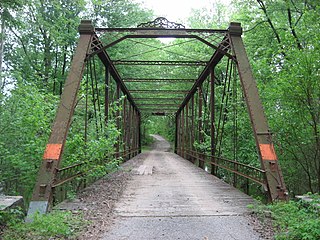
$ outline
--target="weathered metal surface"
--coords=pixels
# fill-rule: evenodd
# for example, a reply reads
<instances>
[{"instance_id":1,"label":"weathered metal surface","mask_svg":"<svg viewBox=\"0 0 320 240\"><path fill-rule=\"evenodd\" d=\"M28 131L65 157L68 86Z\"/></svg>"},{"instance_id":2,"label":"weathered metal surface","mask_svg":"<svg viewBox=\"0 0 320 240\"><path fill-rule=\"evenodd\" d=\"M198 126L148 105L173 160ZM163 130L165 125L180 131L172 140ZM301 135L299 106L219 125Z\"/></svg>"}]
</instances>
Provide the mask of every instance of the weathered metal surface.
<instances>
[{"instance_id":1,"label":"weathered metal surface","mask_svg":"<svg viewBox=\"0 0 320 240\"><path fill-rule=\"evenodd\" d=\"M142 101L148 101L146 102L153 101L157 102L162 101L160 102L167 101L181 101L184 99L182 98L165 97L162 98L158 97L151 97L149 98L135 98L136 103L137 102Z\"/></svg>"},{"instance_id":2,"label":"weathered metal surface","mask_svg":"<svg viewBox=\"0 0 320 240\"><path fill-rule=\"evenodd\" d=\"M175 107L179 107L179 105L177 104L171 104L155 103L139 103L138 105L139 107L143 106L147 106L160 107L168 107L172 106Z\"/></svg>"},{"instance_id":3,"label":"weathered metal surface","mask_svg":"<svg viewBox=\"0 0 320 240\"><path fill-rule=\"evenodd\" d=\"M220 61L223 58L224 54L217 50L216 50L209 62L205 68L202 72L197 80L192 87L188 94L185 98L176 114L179 114L183 108L184 108L187 103L195 93L197 91L198 87L200 87L209 74L211 69L215 67ZM219 47L220 48L222 48L226 46L229 46L229 43L225 41L223 41Z\"/></svg>"},{"instance_id":4,"label":"weathered metal surface","mask_svg":"<svg viewBox=\"0 0 320 240\"><path fill-rule=\"evenodd\" d=\"M216 159L220 159L219 164L216 162L209 162L210 164L226 170L244 178L249 179L254 182L259 184L265 188L266 188L265 177L264 179L265 173L265 171L251 166L246 164L241 163L233 160L228 159L200 153L196 151L190 149L186 149L186 151L188 155L198 159L201 162L205 162L207 158L208 159L212 159L213 157ZM250 174L248 173L246 174L245 172L250 172Z\"/></svg>"},{"instance_id":5,"label":"weathered metal surface","mask_svg":"<svg viewBox=\"0 0 320 240\"><path fill-rule=\"evenodd\" d=\"M119 32L117 33L126 32L136 32L140 30L157 30L160 32L164 32L168 31L166 29L152 28L108 28L98 27L94 29L97 31L95 32ZM186 29L188 28L182 30L185 32L190 33L195 33L214 34L214 33L221 34L225 34L229 31L228 30L220 29ZM181 32L181 29L170 29L170 32Z\"/></svg>"},{"instance_id":6,"label":"weathered metal surface","mask_svg":"<svg viewBox=\"0 0 320 240\"><path fill-rule=\"evenodd\" d=\"M178 153L177 150L179 146L178 145L179 126L179 115L176 115L175 118L175 131L174 146L174 152L177 154Z\"/></svg>"},{"instance_id":7,"label":"weathered metal surface","mask_svg":"<svg viewBox=\"0 0 320 240\"><path fill-rule=\"evenodd\" d=\"M117 129L120 129L120 86L119 82L116 82L116 101L118 101L117 106L118 104L117 108L116 113L116 123ZM119 152L120 150L120 136L119 136L116 143L116 152ZM118 158L121 156L117 154L116 153L116 158Z\"/></svg>"},{"instance_id":8,"label":"weathered metal surface","mask_svg":"<svg viewBox=\"0 0 320 240\"><path fill-rule=\"evenodd\" d=\"M215 156L215 85L214 68L212 68L210 72L210 114L210 125L211 151L211 155L214 156ZM212 174L216 175L216 166L212 164L211 173ZM211 162L215 162L215 158L213 157L211 157Z\"/></svg>"},{"instance_id":9,"label":"weathered metal surface","mask_svg":"<svg viewBox=\"0 0 320 240\"><path fill-rule=\"evenodd\" d=\"M150 90L142 89L138 90L134 89L132 90L130 90L130 92L135 93L165 93L182 94L186 94L189 92L186 90L181 90L177 89L173 90L169 89L171 90L157 89L159 90L148 89Z\"/></svg>"},{"instance_id":10,"label":"weathered metal surface","mask_svg":"<svg viewBox=\"0 0 320 240\"><path fill-rule=\"evenodd\" d=\"M99 51L98 55L101 61L105 66L106 67L110 68L109 69L110 74L116 82L120 84L120 88L123 93L127 96L127 98L137 111L139 111L131 95L123 81L115 67L112 63L112 61L109 56L103 48L102 50L102 44L98 38L96 35L94 38L96 42L100 43L99 44L97 48L93 50L99 50ZM88 55L87 58L89 57Z\"/></svg>"},{"instance_id":11,"label":"weathered metal surface","mask_svg":"<svg viewBox=\"0 0 320 240\"><path fill-rule=\"evenodd\" d=\"M257 149L261 162L261 166L266 172L266 179L268 190L269 200L284 200L288 198L287 192L280 167L274 150L271 134L259 95L257 85L254 79L248 58L241 37L242 29L239 23L230 23L229 31L232 48L237 60L236 62L240 78L242 88L246 102L256 142ZM269 133L267 134L258 134L260 133Z\"/></svg>"},{"instance_id":12,"label":"weathered metal surface","mask_svg":"<svg viewBox=\"0 0 320 240\"><path fill-rule=\"evenodd\" d=\"M104 102L105 110L105 121L106 125L108 121L109 109L109 84L110 80L109 71L109 67L105 67L105 98Z\"/></svg>"},{"instance_id":13,"label":"weathered metal surface","mask_svg":"<svg viewBox=\"0 0 320 240\"><path fill-rule=\"evenodd\" d=\"M196 35L187 34L180 30L180 32L172 32L172 30L165 30L164 32L160 30L139 30L133 35L127 35L120 38L106 45L100 47L95 51L89 54L89 57L93 57L93 56L102 52L109 48L114 46L123 41L127 39L146 38L146 39L151 38L179 38L196 39L206 45L216 50L222 54L230 58L233 56L228 53L228 47L221 47L220 45L216 45L211 43L203 38Z\"/></svg>"},{"instance_id":14,"label":"weathered metal surface","mask_svg":"<svg viewBox=\"0 0 320 240\"><path fill-rule=\"evenodd\" d=\"M202 86L199 86L198 91L198 136L199 144L203 144L203 135L202 128L203 130L202 123L203 125L202 114L202 103L203 105L202 96ZM204 166L204 161L199 161L199 167L203 169L204 169L205 165ZM199 158L202 159L202 153L199 152Z\"/></svg>"},{"instance_id":15,"label":"weathered metal surface","mask_svg":"<svg viewBox=\"0 0 320 240\"><path fill-rule=\"evenodd\" d=\"M206 66L207 62L203 61L160 61L162 60L157 61L153 60L154 61L142 60L116 60L112 62L115 65L147 65L168 66Z\"/></svg>"},{"instance_id":16,"label":"weathered metal surface","mask_svg":"<svg viewBox=\"0 0 320 240\"><path fill-rule=\"evenodd\" d=\"M185 29L185 26L181 24L173 22L168 21L166 18L162 17L159 17L155 19L155 20L144 23L139 24L137 27L140 28L157 28L174 29Z\"/></svg>"},{"instance_id":17,"label":"weathered metal surface","mask_svg":"<svg viewBox=\"0 0 320 240\"><path fill-rule=\"evenodd\" d=\"M173 79L171 78L123 78L123 81L128 82L194 82L195 80L196 79L188 78Z\"/></svg>"},{"instance_id":18,"label":"weathered metal surface","mask_svg":"<svg viewBox=\"0 0 320 240\"><path fill-rule=\"evenodd\" d=\"M85 64L85 58L90 46L94 29L92 28L91 22L83 21L82 22L79 28L80 36L79 42L71 66L61 98L60 104L55 119L47 146L52 146L53 148L49 147L49 154L46 150L38 175L36 185L34 189L28 213L29 217L34 211L38 210L42 213L45 213L52 204L52 186L54 182L56 170L55 169L59 167L65 143L75 106L77 95L82 77Z\"/></svg>"}]
</instances>

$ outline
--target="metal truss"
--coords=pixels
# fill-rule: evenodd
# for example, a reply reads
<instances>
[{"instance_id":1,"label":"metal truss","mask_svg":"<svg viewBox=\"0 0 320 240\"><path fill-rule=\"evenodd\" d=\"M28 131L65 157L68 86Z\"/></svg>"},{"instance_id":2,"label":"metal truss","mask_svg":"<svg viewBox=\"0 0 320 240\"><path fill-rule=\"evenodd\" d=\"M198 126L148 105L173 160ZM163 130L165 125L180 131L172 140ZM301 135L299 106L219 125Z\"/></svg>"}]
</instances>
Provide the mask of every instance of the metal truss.
<instances>
[{"instance_id":1,"label":"metal truss","mask_svg":"<svg viewBox=\"0 0 320 240\"><path fill-rule=\"evenodd\" d=\"M193 162L197 159L200 167L210 166L212 174L216 175L220 168L232 173L235 184L239 176L259 184L264 188L269 201L288 199L287 192L272 139L272 134L267 122L254 78L242 40L242 29L239 23L231 23L227 30L200 29L186 29L183 25L170 22L163 18L143 24L136 28L95 28L90 21L82 21L79 28L80 38L74 55L48 143L46 147L29 208L28 217L37 211L44 213L51 209L53 202L54 188L82 175L77 170L81 164L65 168L60 168L64 147L76 105L78 93L86 64L96 57L100 60L104 69L104 76L100 76L104 81L104 124L108 124L109 105L113 101L122 106L115 113L116 124L123 134L115 147L116 151L115 158L129 159L141 152L141 114L161 116L175 114L175 152L181 156ZM224 123L227 119L226 114L220 109L220 116L217 116L215 97L216 88L215 83L217 66L223 58L227 59L224 88L230 87L230 80L234 74L238 74L240 82L239 86L245 100L256 145L258 155L261 165L261 169L246 165L237 161L236 157L232 159L226 159L219 155L221 149L218 145L222 143ZM107 50L125 40L138 38L142 39L151 38L180 38L195 39L211 49L213 54L208 61L155 60L111 59ZM166 77L165 72L158 72L158 77L132 77L133 68L125 69L131 66L166 66L173 67L177 66L186 67L185 72L179 74L185 78ZM204 152L198 151L194 146L195 141L200 144L204 143L204 122L210 127L209 133L211 142L210 155ZM123 33L119 37L106 43L101 40L104 33ZM190 65L202 70L196 79L188 78ZM232 97L230 89L224 89L222 99L222 107L227 105L228 99ZM193 83L192 87L186 91L175 83ZM68 171L73 168L74 173L63 179L59 179L61 173ZM101 98L93 91L94 103ZM170 84L172 89L166 87L160 88L165 83ZM155 83L153 88L143 83ZM182 95L180 99L176 94ZM121 64L125 67L118 68ZM113 86L110 81L115 81ZM236 127L236 117L234 121Z\"/></svg>"}]
</instances>

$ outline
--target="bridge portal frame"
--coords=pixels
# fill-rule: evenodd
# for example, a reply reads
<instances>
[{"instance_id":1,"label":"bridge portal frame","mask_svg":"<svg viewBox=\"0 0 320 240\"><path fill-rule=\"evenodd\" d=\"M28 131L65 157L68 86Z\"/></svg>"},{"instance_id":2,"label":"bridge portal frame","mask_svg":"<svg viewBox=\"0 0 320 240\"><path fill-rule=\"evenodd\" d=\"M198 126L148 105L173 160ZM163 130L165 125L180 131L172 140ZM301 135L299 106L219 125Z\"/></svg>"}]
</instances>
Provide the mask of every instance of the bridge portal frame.
<instances>
[{"instance_id":1,"label":"bridge portal frame","mask_svg":"<svg viewBox=\"0 0 320 240\"><path fill-rule=\"evenodd\" d=\"M194 118L197 114L201 118L202 110L201 87L206 78L210 76L211 86L210 91L214 95L214 68L224 56L235 62L240 78L242 90L244 95L250 118L261 166L265 177L264 186L270 201L287 199L287 193L282 174L274 148L271 130L270 132L256 85L241 36L242 30L240 23L231 23L227 30L198 29L173 29L144 27L132 28L94 28L91 21L83 20L79 27L80 38L77 47L66 82L48 143L46 147L28 212L29 216L35 212L46 213L52 206L53 187L57 184L56 175L60 165L63 151L75 106L78 92L86 61L96 54L105 66L106 72L106 94L105 101L107 101L109 74L113 77L117 84L117 97L120 89L126 97L129 104L128 109L129 113L128 122L134 125L136 130L133 134L135 147L141 152L141 111L135 101L106 51L109 48L129 38L194 38L215 50L209 62L198 62L174 61L170 62L160 61L145 62L137 61L119 61L115 64L152 65L159 64L173 66L179 65L186 66L200 65L207 64L191 88L175 113L176 124L175 153L188 158L187 147L192 147L192 141L195 137L195 133L188 133L189 122L188 118L192 117L191 127L196 128ZM107 45L102 44L96 32L131 32ZM194 34L195 33L215 33L213 32L226 33L225 37L217 46ZM215 168L221 166L216 162L215 153L215 126L211 123L211 155L212 173L216 174ZM195 109L195 95L198 91L198 114ZM199 140L203 138L201 131L201 124L199 124ZM211 122L214 123L214 111L211 111ZM161 112L154 112L153 115L166 115ZM210 102L214 107L214 97L211 97ZM105 112L108 117L108 106L105 106ZM200 163L200 167L204 168L204 164ZM191 156L193 161L197 156ZM172 112L172 108L167 111ZM126 135L126 139L131 138Z\"/></svg>"}]
</instances>

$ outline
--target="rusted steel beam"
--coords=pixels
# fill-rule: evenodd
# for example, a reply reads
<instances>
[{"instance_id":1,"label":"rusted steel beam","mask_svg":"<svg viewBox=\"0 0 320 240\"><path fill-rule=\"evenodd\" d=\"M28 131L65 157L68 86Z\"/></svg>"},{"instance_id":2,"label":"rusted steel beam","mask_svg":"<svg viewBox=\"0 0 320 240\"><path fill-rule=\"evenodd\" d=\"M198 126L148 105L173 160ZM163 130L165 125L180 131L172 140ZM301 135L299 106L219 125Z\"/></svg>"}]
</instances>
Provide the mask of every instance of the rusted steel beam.
<instances>
[{"instance_id":1,"label":"rusted steel beam","mask_svg":"<svg viewBox=\"0 0 320 240\"><path fill-rule=\"evenodd\" d=\"M229 31L232 48L237 60L236 63L238 70L242 88L248 109L254 135L262 169L266 172L267 192L270 201L277 200L288 200L288 195L280 167L278 163L278 159L274 149L274 145L272 139L272 134L269 128L259 95L258 90L244 46L241 36L242 34L242 29L240 23L231 23L229 27Z\"/></svg>"},{"instance_id":2,"label":"rusted steel beam","mask_svg":"<svg viewBox=\"0 0 320 240\"><path fill-rule=\"evenodd\" d=\"M120 106L120 102L117 103L116 118L116 124L117 128L121 133L120 124L120 109L119 111ZM119 101L120 99L120 83L118 82L116 82L116 101ZM116 152L119 153L120 149L120 135L117 139L116 146ZM117 153L116 158L119 158L119 156Z\"/></svg>"},{"instance_id":3,"label":"rusted steel beam","mask_svg":"<svg viewBox=\"0 0 320 240\"><path fill-rule=\"evenodd\" d=\"M151 109L143 109L142 114L147 114L162 115L170 115L175 113L175 111L173 110L165 110L161 109L157 110Z\"/></svg>"},{"instance_id":4,"label":"rusted steel beam","mask_svg":"<svg viewBox=\"0 0 320 240\"><path fill-rule=\"evenodd\" d=\"M128 82L185 82L195 82L195 79L194 79L186 78L188 79L183 78L179 79L163 78L123 78L123 81Z\"/></svg>"},{"instance_id":5,"label":"rusted steel beam","mask_svg":"<svg viewBox=\"0 0 320 240\"><path fill-rule=\"evenodd\" d=\"M202 116L202 105L203 101L202 94L202 86L199 86L198 91L198 134L199 144L202 144L203 142L202 123L203 125ZM203 169L204 169L204 161L201 161L199 160L199 167ZM203 158L203 154L201 153L199 153L199 159L202 159Z\"/></svg>"},{"instance_id":6,"label":"rusted steel beam","mask_svg":"<svg viewBox=\"0 0 320 240\"><path fill-rule=\"evenodd\" d=\"M164 112L151 112L151 115L158 116L166 116L166 113Z\"/></svg>"},{"instance_id":7,"label":"rusted steel beam","mask_svg":"<svg viewBox=\"0 0 320 240\"><path fill-rule=\"evenodd\" d=\"M181 113L181 154L180 156L184 158L185 142L185 108L184 108Z\"/></svg>"},{"instance_id":8,"label":"rusted steel beam","mask_svg":"<svg viewBox=\"0 0 320 240\"><path fill-rule=\"evenodd\" d=\"M179 129L178 131L179 125L179 119L178 121L179 115L176 115L175 118L175 131L174 146L174 153L177 154L178 144L178 139Z\"/></svg>"},{"instance_id":9,"label":"rusted steel beam","mask_svg":"<svg viewBox=\"0 0 320 240\"><path fill-rule=\"evenodd\" d=\"M141 153L142 149L142 140L141 125L141 113L138 113L138 146L139 150L138 153Z\"/></svg>"},{"instance_id":10,"label":"rusted steel beam","mask_svg":"<svg viewBox=\"0 0 320 240\"><path fill-rule=\"evenodd\" d=\"M142 101L158 101L156 102L161 101L181 101L184 99L182 98L172 98L168 97L164 98L156 97L158 98L135 98L133 99L137 102Z\"/></svg>"},{"instance_id":11,"label":"rusted steel beam","mask_svg":"<svg viewBox=\"0 0 320 240\"><path fill-rule=\"evenodd\" d=\"M211 162L215 162L215 157L214 159L215 151L215 85L214 68L212 68L210 72L210 93L211 91L210 98L210 121L211 125L210 123L211 150ZM211 174L216 175L216 166L214 165L212 165L211 172Z\"/></svg>"},{"instance_id":12,"label":"rusted steel beam","mask_svg":"<svg viewBox=\"0 0 320 240\"><path fill-rule=\"evenodd\" d=\"M185 108L186 122L185 120L186 124L186 128L185 135L186 140L185 141L185 146L186 150L188 148L189 138L190 131L189 130L189 116L188 118L189 110L189 104L187 104ZM184 158L187 158L187 155L185 150L184 154Z\"/></svg>"},{"instance_id":13,"label":"rusted steel beam","mask_svg":"<svg viewBox=\"0 0 320 240\"><path fill-rule=\"evenodd\" d=\"M189 92L186 90L177 90L179 89L173 90L147 90L143 89L145 90L139 89L141 90L133 89L135 90L130 90L130 92L135 93L167 93L182 94L186 94Z\"/></svg>"},{"instance_id":14,"label":"rusted steel beam","mask_svg":"<svg viewBox=\"0 0 320 240\"><path fill-rule=\"evenodd\" d=\"M196 121L194 121L195 115L195 109L194 98L194 94L191 99L191 109L192 113L191 114L191 134L190 149L194 150L195 133L195 126L194 122ZM193 164L195 160L193 156L192 159Z\"/></svg>"},{"instance_id":15,"label":"rusted steel beam","mask_svg":"<svg viewBox=\"0 0 320 240\"><path fill-rule=\"evenodd\" d=\"M122 137L123 145L123 149L125 153L126 151L126 149L128 145L127 142L127 121L126 116L127 118L127 112L126 114L127 108L126 110L127 106L126 107L127 103L127 101L126 97L123 101L123 109L122 124L123 128L122 126L123 132L122 130L123 136L122 135L123 139ZM125 162L127 160L124 156L123 158Z\"/></svg>"},{"instance_id":16,"label":"rusted steel beam","mask_svg":"<svg viewBox=\"0 0 320 240\"><path fill-rule=\"evenodd\" d=\"M43 156L43 160L40 168L30 204L28 212L28 219L37 211L42 214L47 212L52 206L53 195L52 188L56 173L56 169L59 168L69 128L76 103L77 96L85 65L85 59L91 44L93 33L94 35L94 29L90 22L86 21L82 21L79 27L80 37L76 50L61 98L61 99L51 131L50 137Z\"/></svg>"},{"instance_id":17,"label":"rusted steel beam","mask_svg":"<svg viewBox=\"0 0 320 240\"><path fill-rule=\"evenodd\" d=\"M170 106L178 108L180 106L177 104L168 104L152 103L150 104L142 103L137 105L140 107L147 106L162 107L172 107Z\"/></svg>"},{"instance_id":18,"label":"rusted steel beam","mask_svg":"<svg viewBox=\"0 0 320 240\"><path fill-rule=\"evenodd\" d=\"M166 111L172 111L176 112L177 108L161 107L162 108L158 107L160 109L156 109L153 107L141 107L140 110L143 111L148 111L146 110L155 111L159 111L157 110Z\"/></svg>"},{"instance_id":19,"label":"rusted steel beam","mask_svg":"<svg viewBox=\"0 0 320 240\"><path fill-rule=\"evenodd\" d=\"M143 31L143 32L147 31L154 32L152 31L157 31L162 34L163 32L167 32L169 30L167 29L151 28L96 28L94 29L98 32L139 32ZM217 33L224 34L228 32L228 30L214 29L169 29L170 30L170 33L178 32L195 33Z\"/></svg>"},{"instance_id":20,"label":"rusted steel beam","mask_svg":"<svg viewBox=\"0 0 320 240\"><path fill-rule=\"evenodd\" d=\"M225 48L221 48L221 46L217 46L196 35L180 34L172 34L169 32L161 34L154 33L152 34L141 34L127 35L120 38L106 45L101 47L95 51L89 54L89 57L91 57L102 52L103 51L127 39L144 38L190 38L194 38L196 39L219 52L226 56L230 58L233 58L233 56L227 52Z\"/></svg>"},{"instance_id":21,"label":"rusted steel beam","mask_svg":"<svg viewBox=\"0 0 320 240\"><path fill-rule=\"evenodd\" d=\"M205 61L164 61L166 60L161 61L157 60L159 61L152 60L154 61L142 60L114 60L113 63L115 65L136 65L140 66L143 65L147 65L168 66L206 66L207 62Z\"/></svg>"},{"instance_id":22,"label":"rusted steel beam","mask_svg":"<svg viewBox=\"0 0 320 240\"><path fill-rule=\"evenodd\" d=\"M109 68L110 75L112 76L114 80L120 84L120 88L123 93L127 96L127 98L131 104L135 107L137 111L139 111L130 93L119 74L112 62L109 56L104 49L101 49L102 45L101 41L100 41L96 35L95 34L94 40L97 44L96 43L97 46L94 50L98 51L99 50L98 56L104 65Z\"/></svg>"},{"instance_id":23,"label":"rusted steel beam","mask_svg":"<svg viewBox=\"0 0 320 240\"><path fill-rule=\"evenodd\" d=\"M105 100L104 104L105 108L105 123L106 125L108 121L109 107L109 82L110 78L109 73L109 67L105 67Z\"/></svg>"},{"instance_id":24,"label":"rusted steel beam","mask_svg":"<svg viewBox=\"0 0 320 240\"><path fill-rule=\"evenodd\" d=\"M183 109L187 102L191 99L192 95L194 95L197 90L202 84L208 76L210 72L210 70L216 66L220 61L223 58L224 54L217 50L216 50L214 54L211 58L209 62L205 68L202 72L197 80L192 87L187 96L186 96L179 109L177 112L177 115ZM228 47L228 41L227 41L224 39L220 45L219 48L223 48Z\"/></svg>"},{"instance_id":25,"label":"rusted steel beam","mask_svg":"<svg viewBox=\"0 0 320 240\"><path fill-rule=\"evenodd\" d=\"M180 155L181 149L181 134L180 136L181 130L181 113L180 115L176 115L177 119L177 128L178 126L177 131L177 146L176 151L177 149L177 154Z\"/></svg>"},{"instance_id":26,"label":"rusted steel beam","mask_svg":"<svg viewBox=\"0 0 320 240\"><path fill-rule=\"evenodd\" d=\"M132 134L132 108L131 104L129 104L128 115L128 134L127 132L128 137L127 141L129 152L129 160L132 156L131 155L132 146L131 142Z\"/></svg>"}]
</instances>

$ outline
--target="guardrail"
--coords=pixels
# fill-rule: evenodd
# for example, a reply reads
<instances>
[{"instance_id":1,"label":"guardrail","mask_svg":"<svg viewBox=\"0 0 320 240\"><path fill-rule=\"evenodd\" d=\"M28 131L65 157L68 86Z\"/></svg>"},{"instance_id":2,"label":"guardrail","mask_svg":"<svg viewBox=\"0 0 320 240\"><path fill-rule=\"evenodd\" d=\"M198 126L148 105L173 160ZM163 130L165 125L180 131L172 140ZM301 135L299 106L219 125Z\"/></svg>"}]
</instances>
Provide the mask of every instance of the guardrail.
<instances>
[{"instance_id":1,"label":"guardrail","mask_svg":"<svg viewBox=\"0 0 320 240\"><path fill-rule=\"evenodd\" d=\"M193 162L198 161L203 164L199 164L199 167L204 168L210 166L212 170L215 165L215 174L217 173L219 168L224 170L232 174L233 174L233 179L232 184L237 187L237 176L247 179L244 183L244 191L249 195L249 181L251 181L262 186L266 190L265 173L267 173L263 170L243 163L237 161L211 155L203 153L189 149L183 148L185 149L179 148L178 151L178 155L187 159Z\"/></svg>"}]
</instances>

